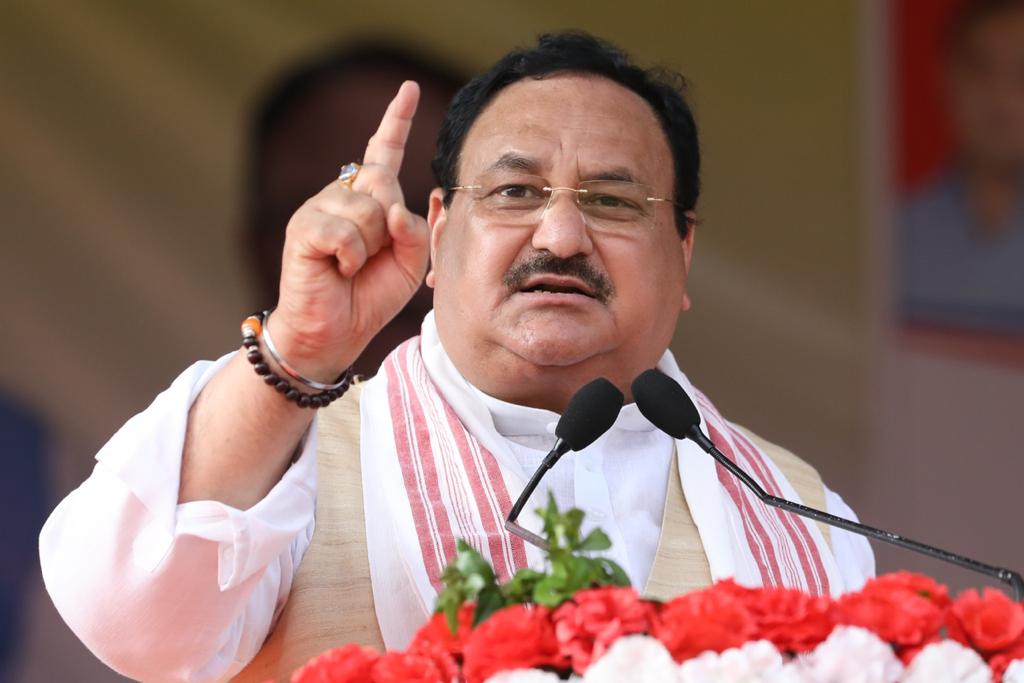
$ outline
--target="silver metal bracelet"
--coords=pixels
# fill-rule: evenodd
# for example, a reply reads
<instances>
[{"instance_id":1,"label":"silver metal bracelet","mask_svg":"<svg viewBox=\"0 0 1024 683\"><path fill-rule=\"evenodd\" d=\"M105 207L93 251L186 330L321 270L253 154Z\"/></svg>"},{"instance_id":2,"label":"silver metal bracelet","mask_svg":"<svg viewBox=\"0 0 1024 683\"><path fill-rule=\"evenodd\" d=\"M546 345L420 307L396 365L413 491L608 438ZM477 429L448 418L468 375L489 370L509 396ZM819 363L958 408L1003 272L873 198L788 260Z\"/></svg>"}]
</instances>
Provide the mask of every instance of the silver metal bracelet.
<instances>
[{"instance_id":1,"label":"silver metal bracelet","mask_svg":"<svg viewBox=\"0 0 1024 683\"><path fill-rule=\"evenodd\" d=\"M268 351L273 359L290 377L308 387L320 391L327 391L340 388L347 382L344 373L341 380L335 383L327 384L310 379L304 376L289 364L279 353L272 339L269 329L269 318L271 311L264 311L264 322L262 326L262 334L263 340Z\"/></svg>"}]
</instances>

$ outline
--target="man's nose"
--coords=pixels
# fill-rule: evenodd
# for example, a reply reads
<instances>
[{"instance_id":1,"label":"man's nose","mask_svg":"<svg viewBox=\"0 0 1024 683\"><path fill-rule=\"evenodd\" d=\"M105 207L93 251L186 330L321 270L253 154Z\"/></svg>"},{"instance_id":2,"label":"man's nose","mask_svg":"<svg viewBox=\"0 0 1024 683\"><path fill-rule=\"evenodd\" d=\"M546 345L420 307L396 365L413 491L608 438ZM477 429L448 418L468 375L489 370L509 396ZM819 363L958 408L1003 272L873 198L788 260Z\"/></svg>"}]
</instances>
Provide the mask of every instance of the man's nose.
<instances>
[{"instance_id":1,"label":"man's nose","mask_svg":"<svg viewBox=\"0 0 1024 683\"><path fill-rule=\"evenodd\" d=\"M547 251L561 258L568 258L578 254L588 255L593 251L593 246L585 218L579 207L575 190L568 188L554 188L547 206L543 213L533 234L532 245L535 249Z\"/></svg>"}]
</instances>

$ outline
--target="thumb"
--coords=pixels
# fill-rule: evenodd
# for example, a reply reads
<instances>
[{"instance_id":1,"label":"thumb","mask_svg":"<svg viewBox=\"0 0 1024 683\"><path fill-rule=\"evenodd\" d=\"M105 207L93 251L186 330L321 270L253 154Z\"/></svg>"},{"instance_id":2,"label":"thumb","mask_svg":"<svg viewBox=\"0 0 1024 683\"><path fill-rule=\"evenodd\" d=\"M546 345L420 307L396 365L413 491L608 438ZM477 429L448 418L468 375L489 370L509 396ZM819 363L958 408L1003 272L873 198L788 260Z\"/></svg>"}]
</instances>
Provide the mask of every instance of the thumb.
<instances>
[{"instance_id":1,"label":"thumb","mask_svg":"<svg viewBox=\"0 0 1024 683\"><path fill-rule=\"evenodd\" d=\"M397 203L391 206L387 215L387 228L392 241L391 247L396 261L408 275L417 281L421 280L425 272L429 253L429 230L425 219L415 214L402 205Z\"/></svg>"}]
</instances>

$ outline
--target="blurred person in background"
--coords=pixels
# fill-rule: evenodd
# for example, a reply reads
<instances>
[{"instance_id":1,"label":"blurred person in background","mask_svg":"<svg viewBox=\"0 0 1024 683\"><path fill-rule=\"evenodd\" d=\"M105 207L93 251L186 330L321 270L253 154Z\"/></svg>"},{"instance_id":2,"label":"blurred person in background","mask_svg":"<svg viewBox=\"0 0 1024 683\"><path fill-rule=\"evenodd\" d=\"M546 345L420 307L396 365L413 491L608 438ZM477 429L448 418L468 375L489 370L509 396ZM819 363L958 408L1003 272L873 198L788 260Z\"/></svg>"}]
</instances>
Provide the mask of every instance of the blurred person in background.
<instances>
[{"instance_id":1,"label":"blurred person in background","mask_svg":"<svg viewBox=\"0 0 1024 683\"><path fill-rule=\"evenodd\" d=\"M905 323L937 328L1024 336L1024 0L977 0L966 3L955 15L948 34L946 78L947 104L955 141L955 157L951 166L931 185L911 198L903 210L899 260L900 303Z\"/></svg>"},{"instance_id":2,"label":"blurred person in background","mask_svg":"<svg viewBox=\"0 0 1024 683\"><path fill-rule=\"evenodd\" d=\"M415 125L410 132L400 179L409 208L418 215L425 215L435 182L430 166L436 140L448 103L466 79L436 58L385 42L368 40L352 45L345 45L293 66L275 81L259 101L251 119L244 179L242 247L249 262L254 264L252 309L268 309L278 298L282 252L288 220L303 203L322 188L324 179L338 173L339 160L359 159L384 110L404 80L415 80L423 87ZM373 376L388 353L406 339L417 334L423 319L432 306L431 290L424 286L363 351L353 365L357 374Z\"/></svg>"}]
</instances>

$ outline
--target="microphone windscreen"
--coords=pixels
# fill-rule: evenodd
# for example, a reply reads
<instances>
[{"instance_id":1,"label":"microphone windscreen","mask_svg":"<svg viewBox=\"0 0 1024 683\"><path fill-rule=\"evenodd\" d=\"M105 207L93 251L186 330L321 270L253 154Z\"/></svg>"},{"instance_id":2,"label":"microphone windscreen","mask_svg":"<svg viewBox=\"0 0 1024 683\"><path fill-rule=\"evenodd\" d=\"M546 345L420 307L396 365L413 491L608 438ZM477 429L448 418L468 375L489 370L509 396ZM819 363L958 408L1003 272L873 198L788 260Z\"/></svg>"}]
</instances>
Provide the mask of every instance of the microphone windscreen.
<instances>
[{"instance_id":1,"label":"microphone windscreen","mask_svg":"<svg viewBox=\"0 0 1024 683\"><path fill-rule=\"evenodd\" d=\"M602 377L594 380L580 388L570 400L555 429L556 436L561 439L574 451L579 451L587 447L611 427L615 421L624 402L624 396L611 382Z\"/></svg>"},{"instance_id":2,"label":"microphone windscreen","mask_svg":"<svg viewBox=\"0 0 1024 683\"><path fill-rule=\"evenodd\" d=\"M700 423L700 416L691 399L676 381L655 369L650 369L640 374L631 385L634 400L642 414L654 425L676 439L686 438L691 428Z\"/></svg>"}]
</instances>

